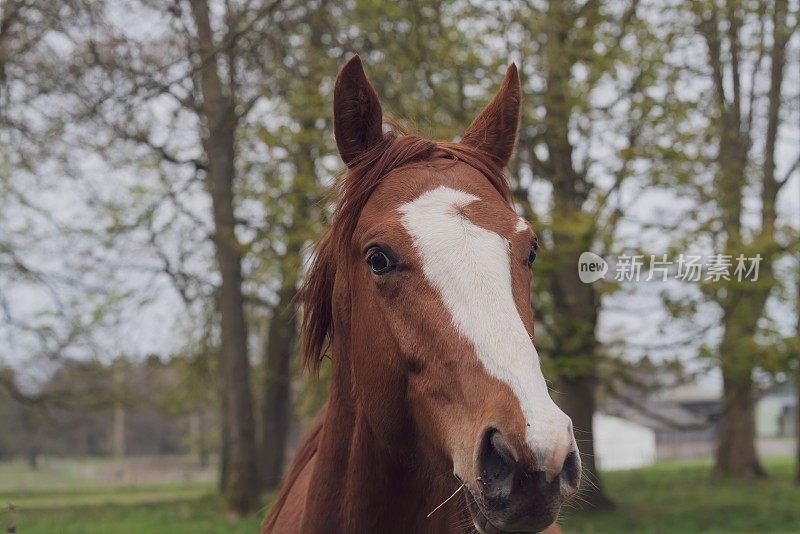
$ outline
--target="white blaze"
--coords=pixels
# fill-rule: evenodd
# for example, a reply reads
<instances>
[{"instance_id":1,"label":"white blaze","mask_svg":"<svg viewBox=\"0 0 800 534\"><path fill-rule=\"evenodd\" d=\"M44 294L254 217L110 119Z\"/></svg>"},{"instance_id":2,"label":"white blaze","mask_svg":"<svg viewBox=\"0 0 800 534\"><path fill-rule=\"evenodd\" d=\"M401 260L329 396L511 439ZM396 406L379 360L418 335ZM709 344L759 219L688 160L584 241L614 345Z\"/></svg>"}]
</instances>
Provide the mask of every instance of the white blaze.
<instances>
[{"instance_id":1,"label":"white blaze","mask_svg":"<svg viewBox=\"0 0 800 534\"><path fill-rule=\"evenodd\" d=\"M526 438L534 453L541 459L550 458L555 450L570 445L562 442L569 435L567 418L551 399L541 370L538 355L517 309L512 290L509 242L501 235L473 224L462 213L462 207L481 199L466 192L442 186L427 192L400 207L402 221L421 257L425 277L439 293L460 335L472 343L479 359L490 374L509 385L516 396L528 424Z\"/></svg>"}]
</instances>

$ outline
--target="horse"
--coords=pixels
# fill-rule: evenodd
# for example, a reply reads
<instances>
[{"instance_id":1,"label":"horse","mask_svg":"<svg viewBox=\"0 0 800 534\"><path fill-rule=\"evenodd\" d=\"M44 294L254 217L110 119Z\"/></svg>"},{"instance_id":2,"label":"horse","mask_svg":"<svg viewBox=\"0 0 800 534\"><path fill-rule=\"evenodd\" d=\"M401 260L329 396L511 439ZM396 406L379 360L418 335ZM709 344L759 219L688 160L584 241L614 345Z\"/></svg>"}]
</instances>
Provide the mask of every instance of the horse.
<instances>
[{"instance_id":1,"label":"horse","mask_svg":"<svg viewBox=\"0 0 800 534\"><path fill-rule=\"evenodd\" d=\"M512 62L496 95L467 128L460 142L435 142L385 125L381 105L357 55L341 68L334 86L334 135L346 172L341 179L329 230L318 243L300 292L303 305L303 362L315 373L326 356L331 359L329 400L298 449L263 527L263 533L482 532L537 532L553 527L562 504L577 492L582 471L570 418L551 400L534 343L530 285L539 243L529 224L512 210L504 171L515 147L522 91L516 67Z\"/></svg>"}]
</instances>

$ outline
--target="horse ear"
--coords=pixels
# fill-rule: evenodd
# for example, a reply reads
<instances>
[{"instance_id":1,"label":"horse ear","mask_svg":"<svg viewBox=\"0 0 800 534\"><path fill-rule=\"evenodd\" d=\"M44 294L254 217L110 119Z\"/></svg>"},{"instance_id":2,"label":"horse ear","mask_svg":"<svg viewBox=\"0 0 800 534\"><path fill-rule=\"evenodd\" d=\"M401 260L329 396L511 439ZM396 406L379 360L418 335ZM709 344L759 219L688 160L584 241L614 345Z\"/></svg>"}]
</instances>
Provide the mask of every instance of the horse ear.
<instances>
[{"instance_id":1,"label":"horse ear","mask_svg":"<svg viewBox=\"0 0 800 534\"><path fill-rule=\"evenodd\" d=\"M382 109L376 93L366 76L359 56L355 55L344 65L337 77L334 90L334 132L339 152L345 164L349 167L365 152L382 138Z\"/></svg>"},{"instance_id":2,"label":"horse ear","mask_svg":"<svg viewBox=\"0 0 800 534\"><path fill-rule=\"evenodd\" d=\"M512 63L508 68L500 89L494 98L481 112L467 129L460 143L479 149L495 161L499 168L505 168L509 161L515 144L519 120L521 93L521 89L517 67Z\"/></svg>"}]
</instances>

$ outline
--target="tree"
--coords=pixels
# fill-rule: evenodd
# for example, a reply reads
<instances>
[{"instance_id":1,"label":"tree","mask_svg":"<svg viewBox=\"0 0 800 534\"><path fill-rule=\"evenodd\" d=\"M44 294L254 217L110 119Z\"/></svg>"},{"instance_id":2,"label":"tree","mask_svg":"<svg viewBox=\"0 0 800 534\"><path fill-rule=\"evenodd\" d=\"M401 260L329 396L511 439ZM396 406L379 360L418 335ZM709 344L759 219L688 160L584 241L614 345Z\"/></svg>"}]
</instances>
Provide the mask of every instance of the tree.
<instances>
[{"instance_id":1,"label":"tree","mask_svg":"<svg viewBox=\"0 0 800 534\"><path fill-rule=\"evenodd\" d=\"M754 408L757 395L752 372L758 365L760 320L765 316L766 304L776 285L774 264L783 253L787 243L780 231L777 208L778 195L798 165L779 171L777 164L780 127L785 118L785 108L788 86L785 82L787 47L797 28L798 12L791 13L787 0L778 0L753 4L734 0L723 1L696 1L691 3L695 29L705 45L704 72L712 82L697 104L710 125L706 133L714 150L712 184L715 195L710 199L699 184L697 196L713 213L707 227L718 250L730 257L761 258L757 282L740 281L735 279L705 286L703 294L721 310L721 339L715 352L722 372L724 413L719 433L714 473L725 476L751 477L765 474L756 454ZM754 211L748 204L751 188L758 190L758 207Z\"/></svg>"},{"instance_id":2,"label":"tree","mask_svg":"<svg viewBox=\"0 0 800 534\"><path fill-rule=\"evenodd\" d=\"M646 91L647 86L664 83L660 62L669 45L669 36L657 36L637 0L609 5L599 2L569 2L519 3L511 10L491 9L495 17L489 31L506 37L505 49L517 52L522 60L525 104L516 161L512 162L515 198L544 245L536 270L534 307L537 324L537 345L555 376L556 399L574 423L587 484L584 497L590 507L609 506L595 464L593 426L599 383L598 369L601 358L612 356L598 338L598 324L603 308L603 296L614 289L607 284L585 284L578 278L578 259L585 250L607 255L616 249L618 223L648 180L642 170L658 116L655 97ZM598 149L606 152L603 158L597 156Z\"/></svg>"},{"instance_id":3,"label":"tree","mask_svg":"<svg viewBox=\"0 0 800 534\"><path fill-rule=\"evenodd\" d=\"M80 269L75 259L82 253L64 242L68 234L64 219L50 210L42 191L60 191L59 183L42 170L52 154L48 143L38 141L48 135L42 111L51 95L59 91L58 82L46 66L51 48L46 35L60 28L58 6L39 0L10 0L0 4L0 386L14 399L24 405L26 425L34 434L48 403L56 400L36 389L41 383L26 372L35 366L46 368L71 355L79 353L96 355L93 333L108 325L108 316L114 306Z\"/></svg>"},{"instance_id":4,"label":"tree","mask_svg":"<svg viewBox=\"0 0 800 534\"><path fill-rule=\"evenodd\" d=\"M370 67L370 79L381 96L390 117L433 139L453 139L460 135L469 122L480 110L494 87L487 73L486 60L480 55L480 46L465 46L464 43L480 40L486 30L480 27L480 17L486 13L477 14L470 4L452 0L421 2L402 0L389 6L378 0L358 0L347 13L341 46L347 51L359 54Z\"/></svg>"},{"instance_id":5,"label":"tree","mask_svg":"<svg viewBox=\"0 0 800 534\"><path fill-rule=\"evenodd\" d=\"M271 52L279 36L271 32L272 16L279 11L280 1L211 4L206 0L186 0L157 5L146 2L73 2L65 37L73 48L69 65L62 69L64 92L76 102L68 118L85 126L78 145L99 155L116 169L118 200L106 201L111 241L126 235L143 243L151 269L171 279L188 307L203 300L213 302L219 322L219 389L222 414L224 487L230 513L238 517L258 509L258 492L254 410L248 350L247 305L258 293L245 293L250 237L264 235L258 221L264 206L241 207L254 180L264 177L254 164L260 157L242 137L264 114L258 105L272 98L274 68L282 68ZM150 23L146 29L126 27L119 16L129 11ZM201 267L209 267L215 278L205 278ZM132 194L138 198L134 205L124 202ZM123 168L131 171L136 181L124 175Z\"/></svg>"},{"instance_id":6,"label":"tree","mask_svg":"<svg viewBox=\"0 0 800 534\"><path fill-rule=\"evenodd\" d=\"M264 465L262 482L265 489L275 489L279 485L283 472L289 428L292 416L292 398L291 385L293 374L292 360L296 352L298 327L296 295L303 272L302 264L307 245L318 235L322 214L317 210L324 205L324 191L320 182L333 171L327 170L321 160L332 151L328 137L328 102L318 88L336 72L335 58L328 57L322 38L332 32L324 10L309 8L304 14L303 22L285 30L304 42L304 49L296 46L284 52L289 56L303 60L302 67L291 71L277 82L286 105L286 117L294 127L284 127L275 132L264 131L263 136L269 145L286 147L286 158L278 163L284 172L273 174L277 179L270 183L271 195L282 200L278 203L271 203L269 226L271 230L268 269L275 291L275 302L269 321L263 360L263 379L261 407L261 459Z\"/></svg>"},{"instance_id":7,"label":"tree","mask_svg":"<svg viewBox=\"0 0 800 534\"><path fill-rule=\"evenodd\" d=\"M236 220L234 212L235 152L235 134L240 116L236 109L236 64L228 62L229 81L225 83L220 72L218 47L230 47L235 39L236 27L229 27L221 42L216 41L211 27L209 6L205 0L196 0L190 3L196 30L201 99L199 110L204 124L203 145L208 163L206 179L212 200L215 254L221 280L218 297L221 326L220 368L226 401L228 433L228 479L226 483L226 494L231 510L245 515L257 509L257 487L253 405L250 386L246 323L242 290L242 262L241 245L235 233ZM242 13L228 13L228 17L239 17Z\"/></svg>"}]
</instances>

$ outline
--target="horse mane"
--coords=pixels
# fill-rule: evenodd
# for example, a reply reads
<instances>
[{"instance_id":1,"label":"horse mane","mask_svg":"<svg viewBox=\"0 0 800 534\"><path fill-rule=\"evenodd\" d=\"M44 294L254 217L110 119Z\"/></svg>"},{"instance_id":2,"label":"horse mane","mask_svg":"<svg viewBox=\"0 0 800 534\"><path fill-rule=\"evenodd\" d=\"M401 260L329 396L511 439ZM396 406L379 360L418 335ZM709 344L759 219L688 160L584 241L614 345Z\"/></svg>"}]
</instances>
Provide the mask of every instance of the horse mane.
<instances>
[{"instance_id":1,"label":"horse mane","mask_svg":"<svg viewBox=\"0 0 800 534\"><path fill-rule=\"evenodd\" d=\"M302 362L312 373L317 374L328 344L333 336L333 288L337 267L337 256L349 249L349 242L363 208L372 193L388 173L402 166L443 157L456 162L464 162L482 173L505 199L509 198L509 186L506 178L491 155L469 145L457 143L432 141L407 132L396 123L390 123L391 129L374 145L353 162L340 181L330 228L318 242L312 262L298 295L304 306L302 325Z\"/></svg>"},{"instance_id":2,"label":"horse mane","mask_svg":"<svg viewBox=\"0 0 800 534\"><path fill-rule=\"evenodd\" d=\"M296 452L290 468L286 474L282 483L281 488L267 517L262 527L262 532L271 532L274 527L278 517L279 513L283 507L296 480L300 475L303 470L317 452L323 426L324 416L326 409L323 408L315 420L311 425L306 436Z\"/></svg>"}]
</instances>

